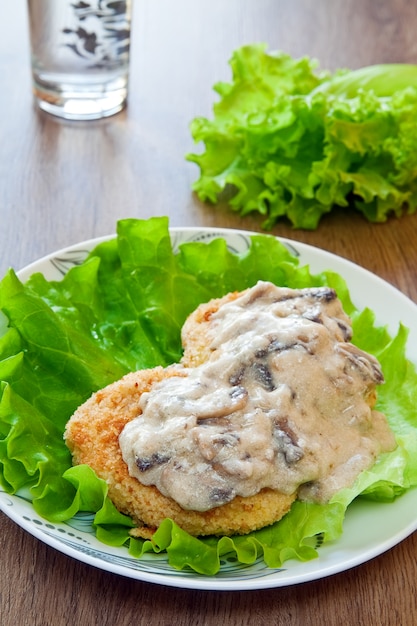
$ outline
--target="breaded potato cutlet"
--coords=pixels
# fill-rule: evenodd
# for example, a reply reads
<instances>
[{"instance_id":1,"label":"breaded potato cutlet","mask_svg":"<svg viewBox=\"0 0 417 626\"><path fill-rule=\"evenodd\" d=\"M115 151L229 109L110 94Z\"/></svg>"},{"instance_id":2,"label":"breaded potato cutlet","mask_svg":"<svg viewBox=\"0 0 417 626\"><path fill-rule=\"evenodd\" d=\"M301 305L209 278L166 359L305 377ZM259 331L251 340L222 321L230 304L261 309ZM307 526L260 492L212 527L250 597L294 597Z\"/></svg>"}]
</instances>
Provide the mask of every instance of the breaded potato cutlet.
<instances>
[{"instance_id":1,"label":"breaded potato cutlet","mask_svg":"<svg viewBox=\"0 0 417 626\"><path fill-rule=\"evenodd\" d=\"M143 393L150 390L153 385L166 377L182 375L183 371L174 366L166 368L159 367L127 374L124 378L97 392L79 408L68 422L65 434L66 442L73 456L74 464L88 464L108 485L108 495L118 510L132 517L137 526L131 534L148 538L167 517L172 519L183 529L193 535L222 535L245 534L279 520L287 513L296 495L286 495L267 488L253 496L245 498L237 496L233 501L205 512L185 511L173 500L161 494L156 487L143 485L135 478L130 475L119 446L119 435L126 424L140 414L139 402Z\"/></svg>"},{"instance_id":2,"label":"breaded potato cutlet","mask_svg":"<svg viewBox=\"0 0 417 626\"><path fill-rule=\"evenodd\" d=\"M183 358L179 364L133 372L95 393L76 411L67 424L65 438L75 464L88 464L108 485L109 497L118 509L132 518L137 525L131 534L142 537L150 537L164 519L170 518L193 536L246 534L279 521L290 509L295 499L324 499L345 485L352 484L358 473L372 464L379 452L395 448L395 441L383 415L372 410L376 397L375 386L384 380L376 358L361 351L351 343L351 323L334 291L327 288L292 290L261 282L244 292L235 292L201 305L188 317L182 329ZM254 313L261 302L274 309L253 331ZM185 419L186 414L192 419L183 431L170 430L171 418ZM171 442L178 438L184 440L185 457L179 457ZM236 476L245 476L250 487L243 491L233 486ZM219 318L230 315L226 324L226 340L219 338ZM244 406L249 405L252 391L257 400L252 403L249 429ZM192 447L201 453L196 465L188 464ZM249 313L241 324L236 324L239 307ZM199 399L183 389L205 390ZM150 427L145 413L151 397L151 407ZM231 449L240 449L236 458L227 457ZM266 480L263 468L276 474ZM162 482L154 475L154 471L163 473ZM243 358L240 351L244 344L246 352ZM134 448L139 436L141 448ZM257 478L260 467L263 484ZM240 339L252 335L250 342Z\"/></svg>"}]
</instances>

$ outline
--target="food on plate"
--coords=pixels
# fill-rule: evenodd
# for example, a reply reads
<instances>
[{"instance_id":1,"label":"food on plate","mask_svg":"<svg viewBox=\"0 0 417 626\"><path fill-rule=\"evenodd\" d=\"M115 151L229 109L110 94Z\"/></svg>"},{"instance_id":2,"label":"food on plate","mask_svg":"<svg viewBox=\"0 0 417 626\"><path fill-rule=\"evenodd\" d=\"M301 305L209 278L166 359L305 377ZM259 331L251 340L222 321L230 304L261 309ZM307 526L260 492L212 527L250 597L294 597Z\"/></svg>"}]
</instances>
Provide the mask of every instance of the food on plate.
<instances>
[{"instance_id":1,"label":"food on plate","mask_svg":"<svg viewBox=\"0 0 417 626\"><path fill-rule=\"evenodd\" d=\"M406 211L414 213L417 207L417 184L415 147L417 140L415 120L417 112L417 65L407 64L375 65L352 71L340 70L333 73L316 70L317 63L309 58L295 59L281 52L267 53L264 45L246 45L236 50L231 58L232 80L214 85L220 99L213 105L213 119L198 117L192 121L191 132L195 142L202 145L203 149L186 157L198 165L200 176L192 186L201 200L217 203L227 197L231 208L243 215L256 212L263 216L265 228L270 228L278 221L285 219L295 228L316 229L324 215L339 206L346 211L358 210L370 222L382 222L394 215L398 217Z\"/></svg>"},{"instance_id":2,"label":"food on plate","mask_svg":"<svg viewBox=\"0 0 417 626\"><path fill-rule=\"evenodd\" d=\"M169 231L167 218L128 219L117 222L117 236L99 244L89 252L71 249L61 257L40 263L41 272L17 276L11 269L0 282L0 477L1 489L29 501L35 515L53 524L66 522L72 527L87 527L101 543L120 548L120 555L128 550L131 558L149 558L153 552L176 569L190 568L198 573L213 576L223 569L223 556L229 554L240 567L261 560L269 567L280 568L289 558L304 562L318 557L320 545L333 543L337 551L347 516L357 516L365 500L373 500L377 516L383 503L393 502L417 484L416 367L406 356L413 345L408 339L408 329L401 323L394 333L380 322L392 319L391 313L378 303L375 312L365 306L376 302L373 294L367 294L368 280L363 280L363 297L353 304L344 277L327 269L313 275L305 263L311 253L266 234L208 231ZM394 451L380 454L371 469L361 472L352 487L340 490L325 504L296 499L280 521L246 535L193 537L167 517L149 540L131 536L132 518L119 512L109 498L109 485L86 464L76 465L62 435L72 414L96 392L119 380L129 372L171 368L193 369L212 353L206 349L213 327L206 311L227 293L240 293L260 280L294 288L333 287L351 320L354 344L377 358L386 379L378 388L376 409L386 415L398 443ZM63 268L64 278L56 279L57 271L51 267ZM186 351L181 346L181 328ZM373 404L372 392L367 399Z\"/></svg>"},{"instance_id":3,"label":"food on plate","mask_svg":"<svg viewBox=\"0 0 417 626\"><path fill-rule=\"evenodd\" d=\"M381 453L394 450L397 443L384 415L374 409L377 386L383 383L383 374L376 358L353 345L351 322L333 289L326 287L298 289L279 287L268 281L260 281L252 287L200 305L186 320L182 329L183 356L180 363L133 372L93 394L69 419L64 436L76 464L87 464L108 484L109 496L118 509L132 517L137 526L132 532L136 536L149 537L167 517L193 536L246 534L282 519L295 500L325 504L340 490L351 486L362 471L370 468Z\"/></svg>"}]
</instances>

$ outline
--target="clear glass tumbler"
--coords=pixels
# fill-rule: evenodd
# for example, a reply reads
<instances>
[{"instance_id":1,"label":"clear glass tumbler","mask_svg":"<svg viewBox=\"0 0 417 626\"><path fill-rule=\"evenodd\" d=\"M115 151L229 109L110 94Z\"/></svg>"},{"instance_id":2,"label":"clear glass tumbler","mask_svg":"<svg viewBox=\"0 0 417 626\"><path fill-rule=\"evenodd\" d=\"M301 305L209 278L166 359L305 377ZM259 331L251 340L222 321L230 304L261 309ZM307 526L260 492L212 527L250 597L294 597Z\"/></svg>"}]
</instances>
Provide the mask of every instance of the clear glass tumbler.
<instances>
[{"instance_id":1,"label":"clear glass tumbler","mask_svg":"<svg viewBox=\"0 0 417 626\"><path fill-rule=\"evenodd\" d=\"M112 115L120 111L126 104L128 91L131 13L131 0L28 0L33 88L35 99L41 109L65 119L82 120L96 119Z\"/></svg>"}]
</instances>

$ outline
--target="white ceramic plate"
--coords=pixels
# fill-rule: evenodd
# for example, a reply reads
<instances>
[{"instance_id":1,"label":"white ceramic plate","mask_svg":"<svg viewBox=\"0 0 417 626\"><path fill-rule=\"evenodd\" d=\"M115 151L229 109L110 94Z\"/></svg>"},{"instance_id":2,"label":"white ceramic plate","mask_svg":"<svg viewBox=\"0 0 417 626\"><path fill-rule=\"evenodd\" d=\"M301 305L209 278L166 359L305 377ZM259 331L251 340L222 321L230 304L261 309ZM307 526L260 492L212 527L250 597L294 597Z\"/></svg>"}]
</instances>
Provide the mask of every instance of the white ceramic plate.
<instances>
[{"instance_id":1,"label":"white ceramic plate","mask_svg":"<svg viewBox=\"0 0 417 626\"><path fill-rule=\"evenodd\" d=\"M372 559L397 544L417 529L417 490L410 490L392 504L380 504L357 500L348 509L342 538L334 544L326 544L319 549L319 558L305 563L289 560L281 570L268 569L261 560L250 566L239 565L232 559L225 558L219 574L210 578L190 572L178 572L170 567L164 555L148 555L139 560L131 557L125 548L111 548L97 541L91 528L92 515L79 514L68 523L52 524L38 516L23 494L12 496L0 491L0 509L24 529L57 550L88 564L121 575L144 581L177 587L210 590L248 590L286 586L318 579L346 570ZM313 274L329 269L343 276L348 284L353 302L358 308L371 307L376 314L377 323L387 325L392 334L396 332L400 321L410 329L408 357L417 364L417 306L395 288L364 269L330 253L295 241L283 240L293 254L299 256L301 265L309 265ZM90 250L103 239L94 239L55 253L32 264L18 274L24 282L33 272L42 272L48 280L59 280L71 266L82 262ZM174 247L185 241L209 241L216 237L224 237L233 251L242 252L248 249L250 232L223 229L171 228L171 234Z\"/></svg>"}]
</instances>

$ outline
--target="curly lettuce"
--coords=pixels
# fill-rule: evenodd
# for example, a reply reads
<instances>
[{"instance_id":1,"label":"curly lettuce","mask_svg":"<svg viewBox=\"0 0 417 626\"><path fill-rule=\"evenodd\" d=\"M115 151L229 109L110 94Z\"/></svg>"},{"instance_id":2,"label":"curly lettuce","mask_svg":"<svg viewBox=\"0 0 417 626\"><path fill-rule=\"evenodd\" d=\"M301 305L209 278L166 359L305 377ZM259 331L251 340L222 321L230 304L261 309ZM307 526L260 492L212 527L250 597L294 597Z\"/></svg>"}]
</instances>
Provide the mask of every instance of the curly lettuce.
<instances>
[{"instance_id":1,"label":"curly lettuce","mask_svg":"<svg viewBox=\"0 0 417 626\"><path fill-rule=\"evenodd\" d=\"M191 122L191 133L195 142L203 146L202 152L187 154L187 159L197 164L201 174L192 187L202 201L216 204L222 199L228 199L230 207L242 215L258 211L264 218L264 228L269 229L279 220L286 218L294 228L316 229L323 216L337 206L345 210L359 210L370 222L383 222L391 215L400 216L406 211L413 214L417 207L417 129L415 122L417 111L417 66L402 64L376 65L353 71L318 72L316 62L308 58L296 59L281 52L267 54L265 45L247 45L236 50L231 59L232 81L213 86L220 99L213 105L213 119L198 117Z\"/></svg>"},{"instance_id":2,"label":"curly lettuce","mask_svg":"<svg viewBox=\"0 0 417 626\"><path fill-rule=\"evenodd\" d=\"M251 236L251 246L245 254L231 253L222 237L207 243L184 243L174 252L166 218L143 220L125 219L118 223L116 238L99 244L81 265L73 267L61 281L48 281L38 272L23 284L11 269L0 284L0 484L7 493L24 493L31 501L36 512L51 522L67 521L80 511L93 512L96 537L108 545L125 546L139 559L144 553L165 551L173 568L188 567L201 574L214 575L220 570L221 556L233 552L240 563L252 563L261 556L270 567L279 567L288 559L308 560L318 556L313 537L320 535L326 543L340 537L347 507L358 496L380 501L392 501L417 483L417 372L406 356L407 330L401 325L396 336L391 337L386 328L376 326L373 313L368 309L359 312L351 301L344 279L329 271L314 276L277 240L268 234ZM278 523L245 536L196 538L187 534L171 520L165 520L150 541L130 538L132 519L118 512L108 498L107 485L87 466L72 467L71 458L62 438L65 424L76 408L94 392L130 371L178 361L181 356L180 329L188 314L203 301L254 285L260 278L282 286L301 287L329 285L335 288L348 314L352 317L355 343L380 359L387 383L379 391L378 408L386 413L399 443L396 451L381 456L372 469L361 474L353 487L341 491L326 505L295 502L290 512Z\"/></svg>"}]
</instances>

